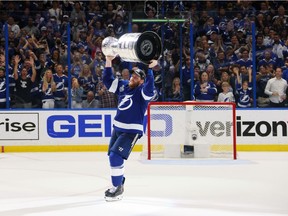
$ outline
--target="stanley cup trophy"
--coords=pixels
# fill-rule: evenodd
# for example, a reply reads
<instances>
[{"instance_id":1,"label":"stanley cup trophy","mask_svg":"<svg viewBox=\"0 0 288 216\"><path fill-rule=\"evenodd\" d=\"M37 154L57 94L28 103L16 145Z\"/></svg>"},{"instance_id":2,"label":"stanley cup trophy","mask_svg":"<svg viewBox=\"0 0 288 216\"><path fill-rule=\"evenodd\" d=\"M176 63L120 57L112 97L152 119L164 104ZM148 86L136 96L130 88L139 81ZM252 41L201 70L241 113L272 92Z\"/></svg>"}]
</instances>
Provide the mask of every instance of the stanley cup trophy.
<instances>
[{"instance_id":1,"label":"stanley cup trophy","mask_svg":"<svg viewBox=\"0 0 288 216\"><path fill-rule=\"evenodd\" d=\"M162 45L160 37L155 33L151 31L147 31L142 33L127 33L123 35L118 39L110 36L105 38L102 42L102 51L105 56L115 56L119 55L119 56L123 61L132 62L141 62L145 64L149 64L152 59L158 60L160 58L162 51Z\"/></svg>"}]
</instances>

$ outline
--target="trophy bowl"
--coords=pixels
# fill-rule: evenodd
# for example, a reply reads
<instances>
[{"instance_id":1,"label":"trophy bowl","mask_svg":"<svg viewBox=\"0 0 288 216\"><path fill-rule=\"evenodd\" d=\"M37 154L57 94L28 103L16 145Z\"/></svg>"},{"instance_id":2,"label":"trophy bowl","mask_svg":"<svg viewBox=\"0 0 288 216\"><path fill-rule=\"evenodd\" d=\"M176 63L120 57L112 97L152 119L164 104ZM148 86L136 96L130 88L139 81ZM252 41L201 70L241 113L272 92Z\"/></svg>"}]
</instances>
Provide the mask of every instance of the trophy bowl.
<instances>
[{"instance_id":1,"label":"trophy bowl","mask_svg":"<svg viewBox=\"0 0 288 216\"><path fill-rule=\"evenodd\" d=\"M149 64L152 59L158 60L162 53L162 43L160 38L155 32L149 31L141 33L127 33L123 35L118 39L110 36L105 38L102 42L102 51L105 56L119 56L123 61L132 62L141 62L145 64Z\"/></svg>"}]
</instances>

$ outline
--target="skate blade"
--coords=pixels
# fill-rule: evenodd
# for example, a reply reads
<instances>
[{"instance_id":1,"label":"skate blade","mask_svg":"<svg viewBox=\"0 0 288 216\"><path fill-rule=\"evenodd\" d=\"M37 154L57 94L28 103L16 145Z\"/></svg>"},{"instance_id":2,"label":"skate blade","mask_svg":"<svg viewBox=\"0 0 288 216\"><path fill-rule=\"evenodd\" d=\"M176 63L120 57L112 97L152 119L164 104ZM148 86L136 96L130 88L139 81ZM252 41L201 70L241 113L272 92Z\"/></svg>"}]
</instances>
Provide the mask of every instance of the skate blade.
<instances>
[{"instance_id":1,"label":"skate blade","mask_svg":"<svg viewBox=\"0 0 288 216\"><path fill-rule=\"evenodd\" d=\"M116 197L105 197L103 198L107 201L105 202L113 202L122 200L123 196L121 195L120 195Z\"/></svg>"}]
</instances>

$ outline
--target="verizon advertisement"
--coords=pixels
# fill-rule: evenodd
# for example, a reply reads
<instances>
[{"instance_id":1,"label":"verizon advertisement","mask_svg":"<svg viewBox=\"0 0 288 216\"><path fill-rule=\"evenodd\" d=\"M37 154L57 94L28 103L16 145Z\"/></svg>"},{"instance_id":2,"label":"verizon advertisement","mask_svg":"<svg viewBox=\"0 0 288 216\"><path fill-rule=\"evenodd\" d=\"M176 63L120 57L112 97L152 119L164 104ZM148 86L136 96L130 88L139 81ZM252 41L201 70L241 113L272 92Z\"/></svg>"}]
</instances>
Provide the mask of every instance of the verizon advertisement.
<instances>
[{"instance_id":1,"label":"verizon advertisement","mask_svg":"<svg viewBox=\"0 0 288 216\"><path fill-rule=\"evenodd\" d=\"M117 110L55 110L51 111L47 110L40 110L36 111L2 111L0 114L0 146L35 145L108 145L112 130L113 120ZM236 117L237 145L288 145L287 132L288 134L288 110L236 110ZM145 144L147 139L144 135L137 143L139 145ZM230 127L231 123L223 122L219 118L217 125L225 125ZM199 130L205 130L203 123ZM224 135L227 136L232 136L231 132ZM172 124L168 120L166 123ZM205 132L210 133L210 129Z\"/></svg>"},{"instance_id":2,"label":"verizon advertisement","mask_svg":"<svg viewBox=\"0 0 288 216\"><path fill-rule=\"evenodd\" d=\"M281 144L288 144L287 134L288 132L288 110L236 110L236 122L237 140L237 144L241 145L254 144L260 145L267 144L276 144L274 145Z\"/></svg>"}]
</instances>

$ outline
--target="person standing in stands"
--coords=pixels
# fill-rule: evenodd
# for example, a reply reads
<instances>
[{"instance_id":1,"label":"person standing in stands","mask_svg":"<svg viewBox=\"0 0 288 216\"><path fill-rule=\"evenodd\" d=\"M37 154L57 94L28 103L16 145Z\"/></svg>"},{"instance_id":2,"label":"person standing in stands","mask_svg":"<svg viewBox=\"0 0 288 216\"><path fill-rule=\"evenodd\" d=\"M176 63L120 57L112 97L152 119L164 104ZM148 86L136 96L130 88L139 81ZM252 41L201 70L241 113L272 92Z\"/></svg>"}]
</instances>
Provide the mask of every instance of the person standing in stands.
<instances>
[{"instance_id":1,"label":"person standing in stands","mask_svg":"<svg viewBox=\"0 0 288 216\"><path fill-rule=\"evenodd\" d=\"M47 69L44 74L39 86L39 92L41 93L42 103L42 108L45 109L53 109L55 108L55 104L54 95L53 93L57 90L56 83L54 82L52 70L51 69Z\"/></svg>"},{"instance_id":2,"label":"person standing in stands","mask_svg":"<svg viewBox=\"0 0 288 216\"><path fill-rule=\"evenodd\" d=\"M119 101L116 115L114 119L113 130L109 145L108 154L110 163L112 187L104 192L106 201L110 201L121 200L124 189L124 160L127 160L136 142L143 134L143 127L144 117L149 101L153 98L154 92L154 77L152 69L157 65L157 60L152 60L150 64L147 73L140 69L133 70L130 80L115 78L112 72L112 61L115 57L106 56L106 60L105 69L103 75L103 82L109 91L118 94Z\"/></svg>"},{"instance_id":3,"label":"person standing in stands","mask_svg":"<svg viewBox=\"0 0 288 216\"><path fill-rule=\"evenodd\" d=\"M194 88L195 90L195 95L196 101L211 102L215 101L217 94L217 88L215 84L213 82L209 81L209 76L207 72L205 71L201 73L200 77L200 81L197 82Z\"/></svg>"},{"instance_id":4,"label":"person standing in stands","mask_svg":"<svg viewBox=\"0 0 288 216\"><path fill-rule=\"evenodd\" d=\"M52 94L54 94L54 99L55 101L54 108L66 108L67 106L67 96L68 82L68 78L63 72L63 67L61 64L57 64L59 65L56 65L56 72L57 73L53 74L53 79L56 84L56 91Z\"/></svg>"},{"instance_id":5,"label":"person standing in stands","mask_svg":"<svg viewBox=\"0 0 288 216\"><path fill-rule=\"evenodd\" d=\"M236 86L237 92L236 90L237 97L236 102L237 100L237 107L245 108L253 106L252 105L253 100L252 95L252 68L250 67L246 70L248 70L248 80L241 80L239 73L239 68L237 67L233 67L233 72L234 72L237 79Z\"/></svg>"},{"instance_id":6,"label":"person standing in stands","mask_svg":"<svg viewBox=\"0 0 288 216\"><path fill-rule=\"evenodd\" d=\"M32 108L32 101L31 90L33 87L33 83L35 82L36 76L36 70L34 61L33 57L30 57L30 61L25 60L26 65L30 64L32 70L32 74L31 79L28 75L28 71L26 67L25 66L21 69L20 76L18 73L18 66L20 61L22 60L20 58L17 54L15 57L15 63L13 72L16 86L15 108Z\"/></svg>"},{"instance_id":7,"label":"person standing in stands","mask_svg":"<svg viewBox=\"0 0 288 216\"><path fill-rule=\"evenodd\" d=\"M286 80L282 78L282 70L279 66L275 71L275 77L268 80L268 81L265 88L265 95L266 93L269 97L270 103L270 107L284 107L285 105L285 101L287 96L286 94L287 86L287 82Z\"/></svg>"},{"instance_id":8,"label":"person standing in stands","mask_svg":"<svg viewBox=\"0 0 288 216\"><path fill-rule=\"evenodd\" d=\"M4 67L0 67L0 109L5 109L6 107L6 84L5 69Z\"/></svg>"},{"instance_id":9,"label":"person standing in stands","mask_svg":"<svg viewBox=\"0 0 288 216\"><path fill-rule=\"evenodd\" d=\"M223 91L219 93L217 100L217 102L235 102L235 98L232 91L230 91L231 86L230 85L228 82L225 81L221 83L222 90Z\"/></svg>"}]
</instances>

